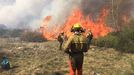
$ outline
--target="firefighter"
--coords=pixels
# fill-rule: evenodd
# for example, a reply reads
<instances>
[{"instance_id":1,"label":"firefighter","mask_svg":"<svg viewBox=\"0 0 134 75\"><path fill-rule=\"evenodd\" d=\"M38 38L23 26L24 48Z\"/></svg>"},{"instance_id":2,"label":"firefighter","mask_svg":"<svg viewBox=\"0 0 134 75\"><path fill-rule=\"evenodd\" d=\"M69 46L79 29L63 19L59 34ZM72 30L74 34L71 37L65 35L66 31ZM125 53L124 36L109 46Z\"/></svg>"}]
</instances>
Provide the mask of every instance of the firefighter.
<instances>
[{"instance_id":1,"label":"firefighter","mask_svg":"<svg viewBox=\"0 0 134 75\"><path fill-rule=\"evenodd\" d=\"M88 48L87 41L85 40L87 40L86 36L83 35L83 30L84 32L83 28L82 28L80 23L76 23L76 25L75 23L71 30L73 32L73 36L72 34L67 41L64 46L64 49L65 53L69 54L69 63L70 71L70 75L82 75L82 68L84 56L84 52L87 52Z\"/></svg>"},{"instance_id":2,"label":"firefighter","mask_svg":"<svg viewBox=\"0 0 134 75\"><path fill-rule=\"evenodd\" d=\"M90 29L89 28L87 35L86 34L88 46L90 46L91 42L92 38L93 40L93 35Z\"/></svg>"},{"instance_id":3,"label":"firefighter","mask_svg":"<svg viewBox=\"0 0 134 75\"><path fill-rule=\"evenodd\" d=\"M59 43L59 50L62 50L62 46L64 41L64 32L62 32L58 35L58 39L57 39Z\"/></svg>"}]
</instances>

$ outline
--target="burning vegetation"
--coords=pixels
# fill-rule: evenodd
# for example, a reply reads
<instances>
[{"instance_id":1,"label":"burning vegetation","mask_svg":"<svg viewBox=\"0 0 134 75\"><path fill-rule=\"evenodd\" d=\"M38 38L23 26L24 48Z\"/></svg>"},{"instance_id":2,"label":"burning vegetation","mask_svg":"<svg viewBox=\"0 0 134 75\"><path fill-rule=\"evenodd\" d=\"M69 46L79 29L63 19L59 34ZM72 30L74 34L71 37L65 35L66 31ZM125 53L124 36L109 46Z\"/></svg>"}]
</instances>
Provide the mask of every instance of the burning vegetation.
<instances>
[{"instance_id":1,"label":"burning vegetation","mask_svg":"<svg viewBox=\"0 0 134 75\"><path fill-rule=\"evenodd\" d=\"M66 61L67 59L64 53L58 49L58 42L56 41L46 41L49 40L55 40L57 37L59 33L64 32L67 37L68 37L72 34L70 31L72 27L75 23L81 23L82 26L85 30L85 36L90 28L91 32L92 31L94 37L92 43L91 41L91 46L90 51L85 54L84 66L83 71L84 69L84 75L134 75L134 55L131 53L134 53L134 22L132 6L133 7L134 0L49 0L48 5L52 1L54 5L57 1L63 1L63 3L67 1L67 3L72 2L77 3L75 4L71 3L69 7L70 7L74 5L78 5L78 6L77 10L76 8L72 10L72 8L68 10L65 9L67 12L64 14L68 17L64 18L63 19L63 15L61 16L64 21L64 23L63 24L59 23L55 24L51 23L55 17L52 15L44 16L43 22L41 27L40 28L40 33L39 31L35 31L24 29L9 29L5 27L6 26L0 24L0 58L5 55L9 56L8 57L11 62L11 69L7 71L2 71L4 70L0 69L0 74L3 75L32 75L63 75L63 74L67 75L69 74L68 69L69 69ZM72 11L70 15L66 15L70 10ZM40 4L38 5L44 5L42 4L38 3ZM26 21L30 21L28 20L26 19ZM60 21L59 19L56 20ZM30 0L33 1L35 0ZM81 2L76 2L79 1ZM59 10L61 9L56 9Z\"/></svg>"},{"instance_id":2,"label":"burning vegetation","mask_svg":"<svg viewBox=\"0 0 134 75\"><path fill-rule=\"evenodd\" d=\"M71 35L71 32L69 31L74 24L77 23L81 23L81 24L86 31L85 34L86 34L89 28L92 32L94 36L94 38L96 38L100 37L105 36L109 33L113 31L121 31L125 26L126 28L126 24L128 24L132 18L131 14L133 5L133 0L128 1L118 0L120 1L112 0L99 0L101 1L95 0L82 0L80 4L80 5L77 6L77 10L76 8L72 9L72 13L71 14L66 17L68 18L62 18L65 20L63 24L58 23L53 25L52 24L54 23L51 23L53 19L53 17L52 15L46 16L44 20L43 19L43 24L41 25L41 29L40 29L44 37L48 39L49 40L53 40L57 38L57 34L59 34L61 32L65 32L66 37L67 36ZM130 8L131 12L129 12L128 8L129 10Z\"/></svg>"},{"instance_id":3,"label":"burning vegetation","mask_svg":"<svg viewBox=\"0 0 134 75\"><path fill-rule=\"evenodd\" d=\"M128 0L117 0L119 1L113 0L99 0L101 1L95 0L83 0L77 9L73 9L71 14L65 18L65 22L62 24L55 24L50 26L51 23L53 19L53 16L49 15L50 16L46 16L40 29L40 32L41 30L43 36L49 40L55 40L57 37L59 33L64 32L67 37L71 35L72 34L70 31L72 27L75 23L81 23L82 27L85 29L85 33L84 34L86 35L89 29L91 30L93 34L94 40L93 44L102 47L110 47L115 48L119 50L121 49L122 51L126 50L128 52L134 52L133 49L134 44L133 37L134 39L133 22L133 18L132 14L133 10L132 11L134 5L134 1L132 0L126 1ZM125 44L127 41L129 44L130 45ZM124 41L124 42L122 41L123 39Z\"/></svg>"},{"instance_id":4,"label":"burning vegetation","mask_svg":"<svg viewBox=\"0 0 134 75\"><path fill-rule=\"evenodd\" d=\"M107 10L109 9L103 9L100 14L98 18L97 17L97 21L93 21L92 17L91 19L92 15L89 15L85 17L83 13L80 9L75 9L72 13L68 18L64 24L62 25L54 25L54 27L49 28L48 26L50 20L51 22L52 16L49 16L45 17L44 21L43 22L43 27L42 25L41 29L43 36L49 40L53 40L56 39L58 33L59 34L60 32L64 32L67 37L72 34L70 31L72 27L75 23L81 23L82 27L86 30L90 30L89 29L92 31L94 38L97 38L101 36L105 36L110 32L112 31L112 28L108 27L108 26L105 21L106 17L107 16L109 11ZM85 31L85 35L87 32L88 31Z\"/></svg>"}]
</instances>

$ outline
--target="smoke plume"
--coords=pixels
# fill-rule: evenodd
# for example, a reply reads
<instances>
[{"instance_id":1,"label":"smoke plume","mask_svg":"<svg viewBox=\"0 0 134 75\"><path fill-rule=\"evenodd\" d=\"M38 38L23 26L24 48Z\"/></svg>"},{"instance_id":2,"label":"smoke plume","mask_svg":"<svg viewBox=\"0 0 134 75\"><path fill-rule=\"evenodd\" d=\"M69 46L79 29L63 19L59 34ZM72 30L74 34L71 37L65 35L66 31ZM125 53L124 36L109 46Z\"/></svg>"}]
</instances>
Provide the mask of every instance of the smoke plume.
<instances>
[{"instance_id":1,"label":"smoke plume","mask_svg":"<svg viewBox=\"0 0 134 75\"><path fill-rule=\"evenodd\" d=\"M127 16L130 20L131 19L134 18L134 7L133 9L134 5L134 0L83 0L81 3L81 8L86 16L87 15L90 13L91 13L93 18L99 17L98 16L100 12L103 8L107 8L110 12L109 13L111 17L114 16L116 20L120 20L119 21L121 20L123 15ZM112 18L109 19L112 20Z\"/></svg>"},{"instance_id":2,"label":"smoke plume","mask_svg":"<svg viewBox=\"0 0 134 75\"><path fill-rule=\"evenodd\" d=\"M112 8L111 4L112 0L4 0L0 0L0 24L5 24L7 27L12 28L39 28L43 21L44 17L48 16L52 16L52 22L51 20L50 25L53 25L60 24L64 23L66 19L72 11L72 9L77 8L75 7L82 9L82 10L84 13L86 15L90 13L92 13L92 15L94 18L97 17L103 7L108 7L110 9ZM134 16L133 12L134 0L113 0L115 2L115 6L114 6L116 9L116 4L120 1L121 3L119 7L118 15L119 14L126 13L131 16L130 17Z\"/></svg>"},{"instance_id":3,"label":"smoke plume","mask_svg":"<svg viewBox=\"0 0 134 75\"><path fill-rule=\"evenodd\" d=\"M78 5L79 5L80 1L79 0L75 1L71 0L24 0L26 1L22 0L1 0L0 7L0 24L4 24L6 25L10 28L30 28L28 27L36 28L40 27L42 21L44 17L49 15L53 17L52 22L56 24L58 19L59 23L63 22L63 18L66 18L69 13L70 13L72 9Z\"/></svg>"}]
</instances>

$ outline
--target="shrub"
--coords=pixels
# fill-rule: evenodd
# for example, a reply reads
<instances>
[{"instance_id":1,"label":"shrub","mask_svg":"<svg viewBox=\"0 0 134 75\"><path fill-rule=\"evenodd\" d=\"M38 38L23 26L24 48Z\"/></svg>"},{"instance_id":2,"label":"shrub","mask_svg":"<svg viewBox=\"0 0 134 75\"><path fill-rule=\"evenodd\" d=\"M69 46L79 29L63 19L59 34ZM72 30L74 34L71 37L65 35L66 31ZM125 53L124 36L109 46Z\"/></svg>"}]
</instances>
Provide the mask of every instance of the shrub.
<instances>
[{"instance_id":1,"label":"shrub","mask_svg":"<svg viewBox=\"0 0 134 75\"><path fill-rule=\"evenodd\" d=\"M7 37L20 37L20 35L25 31L22 29L0 29L0 37L6 38Z\"/></svg>"},{"instance_id":2,"label":"shrub","mask_svg":"<svg viewBox=\"0 0 134 75\"><path fill-rule=\"evenodd\" d=\"M119 40L119 44L117 48L119 50L129 52L134 52L134 30L132 29L125 28L123 31L122 30L118 36L120 39Z\"/></svg>"},{"instance_id":3,"label":"shrub","mask_svg":"<svg viewBox=\"0 0 134 75\"><path fill-rule=\"evenodd\" d=\"M94 44L100 47L109 47L107 48L116 47L118 45L119 41L118 37L112 35L108 35L108 36L97 38L99 39L93 40L96 41Z\"/></svg>"},{"instance_id":4,"label":"shrub","mask_svg":"<svg viewBox=\"0 0 134 75\"><path fill-rule=\"evenodd\" d=\"M104 37L101 37L95 40L93 40L93 44L98 46L101 47L111 47L123 52L127 52L134 53L134 26L129 26L131 27L126 27L120 31L116 32L113 32L108 35Z\"/></svg>"},{"instance_id":5,"label":"shrub","mask_svg":"<svg viewBox=\"0 0 134 75\"><path fill-rule=\"evenodd\" d=\"M33 42L43 42L47 40L38 32L27 31L23 33L22 34L20 38L22 41Z\"/></svg>"},{"instance_id":6,"label":"shrub","mask_svg":"<svg viewBox=\"0 0 134 75\"><path fill-rule=\"evenodd\" d=\"M12 29L14 30L10 30L8 33L9 36L12 37L20 37L21 35L24 31L25 30L19 29Z\"/></svg>"}]
</instances>

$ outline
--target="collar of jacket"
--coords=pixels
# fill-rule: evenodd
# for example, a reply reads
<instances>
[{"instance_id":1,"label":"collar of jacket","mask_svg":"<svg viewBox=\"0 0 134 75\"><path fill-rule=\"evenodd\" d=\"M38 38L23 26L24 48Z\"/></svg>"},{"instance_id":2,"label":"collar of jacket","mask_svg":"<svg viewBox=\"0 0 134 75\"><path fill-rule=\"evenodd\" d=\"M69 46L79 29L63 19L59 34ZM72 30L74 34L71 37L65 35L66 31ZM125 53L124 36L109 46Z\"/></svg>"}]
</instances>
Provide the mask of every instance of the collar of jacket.
<instances>
[{"instance_id":1,"label":"collar of jacket","mask_svg":"<svg viewBox=\"0 0 134 75\"><path fill-rule=\"evenodd\" d=\"M81 33L81 31L77 32L79 31L75 31L74 34L75 35L80 35Z\"/></svg>"}]
</instances>

